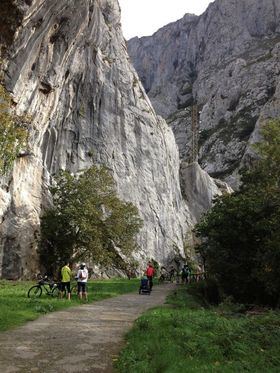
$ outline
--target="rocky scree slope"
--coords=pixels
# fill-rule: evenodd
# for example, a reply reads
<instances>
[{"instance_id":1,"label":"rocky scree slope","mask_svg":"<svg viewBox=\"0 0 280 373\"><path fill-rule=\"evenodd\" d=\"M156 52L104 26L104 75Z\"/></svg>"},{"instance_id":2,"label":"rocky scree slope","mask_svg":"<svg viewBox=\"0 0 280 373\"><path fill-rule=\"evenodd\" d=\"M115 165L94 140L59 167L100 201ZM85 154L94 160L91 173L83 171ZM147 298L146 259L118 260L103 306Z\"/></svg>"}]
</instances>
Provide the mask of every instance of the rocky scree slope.
<instances>
[{"instance_id":1,"label":"rocky scree slope","mask_svg":"<svg viewBox=\"0 0 280 373\"><path fill-rule=\"evenodd\" d=\"M6 22L6 32L0 36L5 86L12 95L16 113L26 113L32 118L29 130L29 143L27 149L23 149L10 174L1 178L0 201L0 277L15 279L29 277L38 270L37 239L39 234L40 216L42 209L48 205L50 196L48 190L53 175L61 169L76 173L95 164L104 164L111 168L121 198L133 202L139 210L145 224L139 235L140 259L153 257L160 262L174 252L174 246L183 254L183 241L194 220L182 198L179 181L179 156L173 134L166 122L156 115L134 69L130 63L120 26L120 10L117 0L3 0L0 5L0 14Z\"/></svg>"},{"instance_id":2,"label":"rocky scree slope","mask_svg":"<svg viewBox=\"0 0 280 373\"><path fill-rule=\"evenodd\" d=\"M215 0L201 16L187 14L181 19L162 28L150 37L136 38L129 40L128 47L129 54L157 113L166 118L174 132L182 160L188 160L190 156L191 140L191 106L197 102L200 113L199 161L204 170L212 176L221 178L235 187L239 185L238 168L250 161L252 154L249 144L259 140L259 128L266 119L280 116L280 3L276 0Z\"/></svg>"}]
</instances>

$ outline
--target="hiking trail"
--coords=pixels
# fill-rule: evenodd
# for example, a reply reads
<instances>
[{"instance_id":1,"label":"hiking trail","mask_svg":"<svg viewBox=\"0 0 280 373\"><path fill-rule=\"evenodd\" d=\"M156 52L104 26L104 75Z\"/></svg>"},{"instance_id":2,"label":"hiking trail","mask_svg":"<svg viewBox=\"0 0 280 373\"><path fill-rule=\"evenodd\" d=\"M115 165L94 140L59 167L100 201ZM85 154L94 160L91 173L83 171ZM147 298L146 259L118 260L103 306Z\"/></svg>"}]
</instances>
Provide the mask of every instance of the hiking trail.
<instances>
[{"instance_id":1,"label":"hiking trail","mask_svg":"<svg viewBox=\"0 0 280 373\"><path fill-rule=\"evenodd\" d=\"M163 304L169 292L175 288L174 284L154 286L151 295L140 295L136 292L126 294L100 301L48 314L28 323L21 327L8 331L0 333L0 361L1 373L29 373L33 372L44 373L58 373L85 372L98 373L104 372L108 373L113 372L113 362L124 345L124 335L131 328L134 321L144 312L149 309Z\"/></svg>"}]
</instances>

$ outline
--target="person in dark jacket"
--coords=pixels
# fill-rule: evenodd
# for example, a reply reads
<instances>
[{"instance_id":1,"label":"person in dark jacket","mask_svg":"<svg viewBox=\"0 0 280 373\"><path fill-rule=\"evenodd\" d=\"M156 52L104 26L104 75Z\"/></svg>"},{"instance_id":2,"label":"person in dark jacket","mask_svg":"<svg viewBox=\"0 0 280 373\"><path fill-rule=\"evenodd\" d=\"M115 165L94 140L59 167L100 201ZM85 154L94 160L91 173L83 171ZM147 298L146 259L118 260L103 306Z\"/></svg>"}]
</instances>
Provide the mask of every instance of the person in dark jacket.
<instances>
[{"instance_id":1,"label":"person in dark jacket","mask_svg":"<svg viewBox=\"0 0 280 373\"><path fill-rule=\"evenodd\" d=\"M182 282L187 284L189 282L189 278L190 270L187 264L185 264L182 269L182 270L181 276Z\"/></svg>"}]
</instances>

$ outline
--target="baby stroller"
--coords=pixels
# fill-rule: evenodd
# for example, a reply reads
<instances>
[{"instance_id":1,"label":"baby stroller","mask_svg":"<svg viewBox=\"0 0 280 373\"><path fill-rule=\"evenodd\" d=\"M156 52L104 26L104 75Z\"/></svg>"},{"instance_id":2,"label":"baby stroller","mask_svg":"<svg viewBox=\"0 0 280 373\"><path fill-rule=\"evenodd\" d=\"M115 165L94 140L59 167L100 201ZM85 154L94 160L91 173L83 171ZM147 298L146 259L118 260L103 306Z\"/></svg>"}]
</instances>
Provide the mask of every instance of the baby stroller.
<instances>
[{"instance_id":1,"label":"baby stroller","mask_svg":"<svg viewBox=\"0 0 280 373\"><path fill-rule=\"evenodd\" d=\"M151 292L150 289L149 281L147 277L143 277L141 280L140 284L139 293L140 294L145 294L150 295Z\"/></svg>"}]
</instances>

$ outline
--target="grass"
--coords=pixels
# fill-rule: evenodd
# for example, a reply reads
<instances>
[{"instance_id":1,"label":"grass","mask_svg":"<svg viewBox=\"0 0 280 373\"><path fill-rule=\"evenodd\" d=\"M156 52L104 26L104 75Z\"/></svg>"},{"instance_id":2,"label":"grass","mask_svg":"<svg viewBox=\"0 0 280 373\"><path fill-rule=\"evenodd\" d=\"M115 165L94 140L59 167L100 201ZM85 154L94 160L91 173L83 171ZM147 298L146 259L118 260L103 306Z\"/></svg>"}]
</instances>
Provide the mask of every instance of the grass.
<instances>
[{"instance_id":1,"label":"grass","mask_svg":"<svg viewBox=\"0 0 280 373\"><path fill-rule=\"evenodd\" d=\"M0 281L0 331L4 331L26 323L28 321L33 320L46 313L55 311L72 306L76 306L82 303L75 295L70 302L65 299L61 299L53 298L43 293L40 299L31 299L27 298L27 292L30 287L36 283L32 282L22 282ZM125 279L112 279L110 280L99 280L89 281L88 286L88 294L89 302L95 301L138 290L139 286L139 279L133 279L129 280Z\"/></svg>"},{"instance_id":2,"label":"grass","mask_svg":"<svg viewBox=\"0 0 280 373\"><path fill-rule=\"evenodd\" d=\"M133 329L127 334L127 344L116 364L116 369L120 372L154 373L211 372L279 372L280 366L280 314L272 311L256 316L250 316L228 312L224 313L222 307L210 308L203 308L199 302L184 289L180 289L169 298L166 306L154 309L146 313L136 321Z\"/></svg>"}]
</instances>

